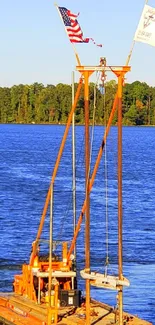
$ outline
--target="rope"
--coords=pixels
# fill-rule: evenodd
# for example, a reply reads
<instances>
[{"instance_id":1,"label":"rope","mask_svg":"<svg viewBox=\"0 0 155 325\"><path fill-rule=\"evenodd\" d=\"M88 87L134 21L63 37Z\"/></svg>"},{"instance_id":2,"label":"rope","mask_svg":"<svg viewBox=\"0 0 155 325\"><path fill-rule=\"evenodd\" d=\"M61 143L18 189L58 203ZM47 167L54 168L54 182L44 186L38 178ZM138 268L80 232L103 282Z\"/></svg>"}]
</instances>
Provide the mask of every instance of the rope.
<instances>
[{"instance_id":1,"label":"rope","mask_svg":"<svg viewBox=\"0 0 155 325\"><path fill-rule=\"evenodd\" d=\"M107 141L105 144L105 200L106 218L106 258L105 273L107 273L107 269L109 262L109 236L108 221L109 223L108 216L108 173L107 156ZM105 129L106 127L107 116L106 103L106 91L105 89L104 100L104 107L105 125Z\"/></svg>"}]
</instances>

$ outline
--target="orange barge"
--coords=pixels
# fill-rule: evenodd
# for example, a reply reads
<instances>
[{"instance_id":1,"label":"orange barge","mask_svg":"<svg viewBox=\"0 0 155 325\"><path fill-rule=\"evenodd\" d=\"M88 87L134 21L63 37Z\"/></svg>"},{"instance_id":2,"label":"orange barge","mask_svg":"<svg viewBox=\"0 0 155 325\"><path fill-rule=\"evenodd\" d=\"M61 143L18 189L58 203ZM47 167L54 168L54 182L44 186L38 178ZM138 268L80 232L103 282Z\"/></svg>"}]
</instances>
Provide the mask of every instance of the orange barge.
<instances>
[{"instance_id":1,"label":"orange barge","mask_svg":"<svg viewBox=\"0 0 155 325\"><path fill-rule=\"evenodd\" d=\"M47 325L47 320L48 308L45 304L38 305L26 298L22 296L13 294L0 294L0 324L13 325L13 324L20 325ZM90 304L90 324L103 325L118 324L118 319L116 310L105 304L92 300ZM86 309L84 304L79 307L60 307L58 311L58 324L63 325L86 325ZM140 319L139 318L127 313L123 313L123 324L146 325L152 325L148 322ZM53 311L52 311L54 316L54 309Z\"/></svg>"}]
</instances>

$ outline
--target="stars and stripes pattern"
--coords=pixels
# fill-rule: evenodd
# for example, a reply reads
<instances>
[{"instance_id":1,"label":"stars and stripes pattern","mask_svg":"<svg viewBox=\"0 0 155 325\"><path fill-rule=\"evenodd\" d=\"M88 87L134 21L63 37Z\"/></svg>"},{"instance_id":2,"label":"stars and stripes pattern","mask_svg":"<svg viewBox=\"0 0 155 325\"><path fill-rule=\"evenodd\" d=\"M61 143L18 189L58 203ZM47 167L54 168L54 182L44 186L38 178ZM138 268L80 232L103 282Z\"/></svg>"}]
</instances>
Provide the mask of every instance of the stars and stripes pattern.
<instances>
[{"instance_id":1,"label":"stars and stripes pattern","mask_svg":"<svg viewBox=\"0 0 155 325\"><path fill-rule=\"evenodd\" d=\"M64 7L58 7L59 11L65 26L66 31L70 40L70 42L75 43L89 43L90 40L92 40L95 45L102 47L102 44L96 44L94 40L91 38L83 38L83 33L79 24L77 20L77 16L78 18L79 14L73 14L71 11Z\"/></svg>"}]
</instances>

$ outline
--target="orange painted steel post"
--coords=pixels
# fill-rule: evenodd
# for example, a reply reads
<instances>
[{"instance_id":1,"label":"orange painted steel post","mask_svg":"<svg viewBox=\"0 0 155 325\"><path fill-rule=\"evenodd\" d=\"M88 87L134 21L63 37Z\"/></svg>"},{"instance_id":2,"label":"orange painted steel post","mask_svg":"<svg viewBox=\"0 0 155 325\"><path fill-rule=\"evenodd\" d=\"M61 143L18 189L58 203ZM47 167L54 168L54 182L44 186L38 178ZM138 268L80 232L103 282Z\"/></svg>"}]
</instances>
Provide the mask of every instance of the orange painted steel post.
<instances>
[{"instance_id":1,"label":"orange painted steel post","mask_svg":"<svg viewBox=\"0 0 155 325\"><path fill-rule=\"evenodd\" d=\"M53 172L52 177L51 183L55 184L54 183L55 179L59 165L60 161L62 155L66 140L69 130L72 121L72 117L76 107L80 93L82 87L83 81L83 79L81 75L79 82L77 90L75 97L74 103L72 106L71 112L70 112L67 123L63 138L61 144L57 158ZM34 257L35 256L38 244L38 240L39 240L41 235L44 223L45 218L47 211L50 199L51 185L50 186L47 195L43 210L41 219L37 235L36 240L34 243L32 252L30 258L30 265L34 264L33 263Z\"/></svg>"},{"instance_id":2,"label":"orange painted steel post","mask_svg":"<svg viewBox=\"0 0 155 325\"><path fill-rule=\"evenodd\" d=\"M49 314L52 306L51 299L52 281L52 263L53 245L53 197L54 185L55 184L51 183L51 187L50 194L51 192L50 203L50 223L49 240L49 268L48 285L48 296L49 302L48 300L49 306ZM50 325L50 319L48 319L48 325Z\"/></svg>"},{"instance_id":3,"label":"orange painted steel post","mask_svg":"<svg viewBox=\"0 0 155 325\"><path fill-rule=\"evenodd\" d=\"M122 91L124 76L126 72L130 71L130 67L129 66L125 66L124 68L123 66L123 70L118 70L114 72L118 78L118 271L119 279L122 280L123 276L123 250L122 229ZM118 292L119 314L119 325L123 325L123 286L119 286Z\"/></svg>"},{"instance_id":4,"label":"orange painted steel post","mask_svg":"<svg viewBox=\"0 0 155 325\"><path fill-rule=\"evenodd\" d=\"M119 278L121 281L123 274L123 258L122 237L122 83L124 74L120 73L118 77L118 264ZM123 325L123 287L121 286L120 285L118 293L119 305L119 325Z\"/></svg>"},{"instance_id":5,"label":"orange painted steel post","mask_svg":"<svg viewBox=\"0 0 155 325\"><path fill-rule=\"evenodd\" d=\"M57 324L58 318L58 282L55 286L55 324Z\"/></svg>"},{"instance_id":6,"label":"orange painted steel post","mask_svg":"<svg viewBox=\"0 0 155 325\"><path fill-rule=\"evenodd\" d=\"M89 183L90 163L90 156L89 135L89 71L85 71L87 72L84 72L84 99L85 119L85 186L86 206L85 227L85 269L87 273L90 273L90 206L89 187ZM90 325L90 280L86 278L86 325Z\"/></svg>"},{"instance_id":7,"label":"orange painted steel post","mask_svg":"<svg viewBox=\"0 0 155 325\"><path fill-rule=\"evenodd\" d=\"M114 101L113 106L109 119L104 135L99 151L94 168L91 179L90 178L89 192L91 192L95 179L98 168L101 160L104 148L110 129L114 115L116 111L118 99L117 94L117 92ZM74 248L75 243L80 229L83 218L85 212L86 206L86 201L84 201L78 221L76 228L76 230L70 247L68 255L68 260Z\"/></svg>"},{"instance_id":8,"label":"orange painted steel post","mask_svg":"<svg viewBox=\"0 0 155 325\"><path fill-rule=\"evenodd\" d=\"M123 71L115 71L115 73L118 78L118 271L119 279L122 280L123 276L123 246L122 235L122 90L124 78L125 73L129 71L130 71L130 66L125 66L127 67L123 67ZM123 325L123 286L119 286L118 292L119 314L119 325Z\"/></svg>"},{"instance_id":9,"label":"orange painted steel post","mask_svg":"<svg viewBox=\"0 0 155 325\"><path fill-rule=\"evenodd\" d=\"M67 262L67 254L68 246L67 242L63 242L63 249L62 253L63 257L63 265L66 266Z\"/></svg>"},{"instance_id":10,"label":"orange painted steel post","mask_svg":"<svg viewBox=\"0 0 155 325\"><path fill-rule=\"evenodd\" d=\"M52 308L49 308L48 306L47 313L47 325L51 325L52 317Z\"/></svg>"}]
</instances>

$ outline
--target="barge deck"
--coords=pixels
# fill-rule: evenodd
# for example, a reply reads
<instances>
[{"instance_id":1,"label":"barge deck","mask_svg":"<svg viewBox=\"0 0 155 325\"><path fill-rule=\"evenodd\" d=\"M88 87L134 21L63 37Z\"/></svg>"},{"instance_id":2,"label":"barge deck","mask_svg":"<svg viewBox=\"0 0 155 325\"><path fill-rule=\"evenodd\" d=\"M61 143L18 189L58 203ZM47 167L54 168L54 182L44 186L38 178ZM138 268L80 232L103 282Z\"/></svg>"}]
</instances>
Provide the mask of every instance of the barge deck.
<instances>
[{"instance_id":1,"label":"barge deck","mask_svg":"<svg viewBox=\"0 0 155 325\"><path fill-rule=\"evenodd\" d=\"M38 325L46 325L47 323L48 305L44 304L39 305L22 296L14 294L6 293L0 293L0 325ZM110 325L118 323L118 311L115 309L103 303L91 299L90 310L90 325ZM58 324L63 325L82 325L86 324L85 314L86 316L85 304L82 304L81 307L59 307L58 312ZM137 325L150 325L152 324L128 313L124 312L123 315L123 323L130 325L130 324Z\"/></svg>"}]
</instances>

